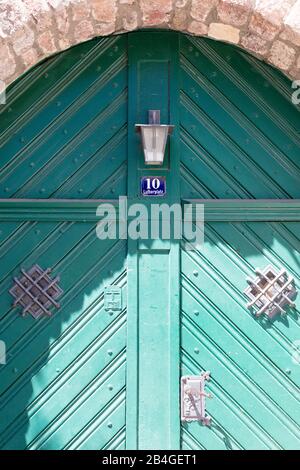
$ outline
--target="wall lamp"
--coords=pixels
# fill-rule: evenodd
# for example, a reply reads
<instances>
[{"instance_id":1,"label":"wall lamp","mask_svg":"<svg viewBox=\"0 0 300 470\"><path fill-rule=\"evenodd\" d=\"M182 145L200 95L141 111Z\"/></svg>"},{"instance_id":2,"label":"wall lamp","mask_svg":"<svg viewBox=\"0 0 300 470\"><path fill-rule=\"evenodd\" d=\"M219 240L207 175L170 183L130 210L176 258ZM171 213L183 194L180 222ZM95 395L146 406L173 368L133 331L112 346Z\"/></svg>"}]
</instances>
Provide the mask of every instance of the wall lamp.
<instances>
[{"instance_id":1,"label":"wall lamp","mask_svg":"<svg viewBox=\"0 0 300 470\"><path fill-rule=\"evenodd\" d=\"M143 148L145 161L145 165L163 165L164 155L168 136L173 132L174 125L166 125L160 124L160 110L148 110L148 124L135 124L136 133L137 132L141 134Z\"/></svg>"}]
</instances>

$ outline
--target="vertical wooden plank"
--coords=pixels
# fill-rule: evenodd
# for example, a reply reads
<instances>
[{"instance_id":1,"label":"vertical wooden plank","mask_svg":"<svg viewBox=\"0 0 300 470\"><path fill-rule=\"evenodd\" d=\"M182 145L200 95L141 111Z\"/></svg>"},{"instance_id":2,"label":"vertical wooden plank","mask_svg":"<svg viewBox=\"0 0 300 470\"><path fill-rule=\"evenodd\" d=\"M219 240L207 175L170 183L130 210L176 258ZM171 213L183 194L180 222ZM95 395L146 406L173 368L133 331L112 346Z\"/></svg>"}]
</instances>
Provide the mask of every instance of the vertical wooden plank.
<instances>
[{"instance_id":1,"label":"vertical wooden plank","mask_svg":"<svg viewBox=\"0 0 300 470\"><path fill-rule=\"evenodd\" d=\"M179 415L179 250L178 240L169 240L129 241L128 264L128 330L127 411L127 448L152 449L179 449L180 436ZM129 40L129 115L128 145L129 151L128 204L142 202L150 210L150 204L179 203L178 126L178 81L177 77L178 65L178 33L144 32L130 35ZM176 128L167 150L163 168L145 168L139 137L134 134L134 124L147 121L147 109L161 109L161 122L175 124ZM166 176L168 194L163 198L141 198L139 192L140 177L149 175Z\"/></svg>"},{"instance_id":2,"label":"vertical wooden plank","mask_svg":"<svg viewBox=\"0 0 300 470\"><path fill-rule=\"evenodd\" d=\"M142 449L161 449L170 448L172 439L173 430L170 425L174 405L171 398L172 392L172 385L170 379L171 362L170 358L171 342L171 327L170 323L171 309L169 305L170 293L170 274L171 246L164 240L156 250L153 246L144 249L140 246L138 253L138 278L139 282L138 301L139 323L139 377L138 446Z\"/></svg>"}]
</instances>

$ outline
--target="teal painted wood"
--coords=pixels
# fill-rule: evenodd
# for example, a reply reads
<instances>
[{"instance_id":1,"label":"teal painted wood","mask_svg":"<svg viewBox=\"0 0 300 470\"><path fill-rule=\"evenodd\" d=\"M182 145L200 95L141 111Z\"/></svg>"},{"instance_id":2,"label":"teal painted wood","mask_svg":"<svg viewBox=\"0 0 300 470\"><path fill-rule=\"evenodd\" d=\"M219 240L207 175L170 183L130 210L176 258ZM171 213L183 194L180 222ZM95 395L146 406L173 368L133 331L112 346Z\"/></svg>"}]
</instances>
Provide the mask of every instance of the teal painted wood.
<instances>
[{"instance_id":1,"label":"teal painted wood","mask_svg":"<svg viewBox=\"0 0 300 470\"><path fill-rule=\"evenodd\" d=\"M230 198L283 199L300 197L300 166L299 159L300 145L299 136L300 126L299 111L291 102L291 84L282 75L239 50L228 45L181 35L181 160L182 192L183 198Z\"/></svg>"},{"instance_id":2,"label":"teal painted wood","mask_svg":"<svg viewBox=\"0 0 300 470\"><path fill-rule=\"evenodd\" d=\"M212 418L211 428L193 422L182 424L182 448L187 449L300 449L300 389L299 366L293 359L293 352L299 336L300 299L298 294L295 310L290 310L285 318L277 318L271 322L265 318L255 319L246 307L247 299L243 293L247 286L246 277L254 275L254 270L271 264L278 269L283 266L295 279L298 290L300 282L300 223L299 198L300 169L299 112L290 101L290 83L277 72L236 49L205 40L181 36L181 183L183 203L197 202L205 205L205 243L199 251L181 253L181 350L182 374L198 374L204 370L210 370L212 379L206 387L213 395L213 400L207 400L208 413Z\"/></svg>"},{"instance_id":3,"label":"teal painted wood","mask_svg":"<svg viewBox=\"0 0 300 470\"><path fill-rule=\"evenodd\" d=\"M245 306L246 277L267 264L286 268L295 278L299 290L299 222L300 215L299 113L290 101L290 83L277 72L231 46L169 32L146 32L92 40L45 62L20 79L8 91L8 104L0 112L0 338L8 344L8 365L0 368L0 447L4 449L136 449L177 449L180 445L186 449L287 449L300 447L299 366L292 361L294 342L299 340L299 296L296 310L283 319L271 323L253 318ZM139 177L155 173L166 175L168 192L164 202L173 203L199 202L205 205L206 228L204 248L198 252L184 252L175 240L135 241L100 241L95 237L96 209L100 201L112 202L118 215L117 196L128 194L130 203L140 202ZM12 277L37 262L61 275L62 307L49 320L22 319L11 306ZM215 397L207 405L214 422L211 429L193 422L179 427L179 391L180 365L184 375L210 369L213 378L208 387ZM162 109L162 121L176 126L166 152L165 163L159 171L145 167L139 138L134 131L134 123L146 121L148 108ZM112 284L122 287L123 311L110 315L103 307L104 286Z\"/></svg>"},{"instance_id":4,"label":"teal painted wood","mask_svg":"<svg viewBox=\"0 0 300 470\"><path fill-rule=\"evenodd\" d=\"M183 373L196 374L203 370L211 370L212 379L208 387L215 397L208 401L208 411L214 421L211 429L194 423L183 426L182 439L187 444L191 440L193 446L207 449L228 448L256 449L260 448L281 449L300 449L300 390L299 365L293 361L293 345L299 336L299 316L300 298L296 298L296 309L283 318L271 322L265 318L257 319L251 315L246 307L247 300L242 291L247 287L246 276L252 276L256 267L262 268L271 263L276 268L284 267L296 279L296 287L300 288L299 265L299 224L284 223L245 222L241 223L216 222L205 225L205 243L200 252L182 252L181 266L182 278L182 361Z\"/></svg>"},{"instance_id":5,"label":"teal painted wood","mask_svg":"<svg viewBox=\"0 0 300 470\"><path fill-rule=\"evenodd\" d=\"M96 213L98 205L107 202L113 206L116 217L119 218L119 209L118 202L114 200L25 200L0 199L0 217L2 221L60 221L64 220L73 221L83 221L96 222L100 220ZM268 221L272 222L289 221L299 221L300 217L300 201L291 199L285 200L231 200L187 199L182 201L182 204L186 204L195 203L204 205L205 217L205 221ZM135 217L129 215L127 220L131 220Z\"/></svg>"},{"instance_id":6,"label":"teal painted wood","mask_svg":"<svg viewBox=\"0 0 300 470\"><path fill-rule=\"evenodd\" d=\"M66 198L85 199L114 198L117 193L126 195L127 173L127 36L118 36L90 41L51 59L34 69L13 86L8 93L7 106L0 110L0 198Z\"/></svg>"},{"instance_id":7,"label":"teal painted wood","mask_svg":"<svg viewBox=\"0 0 300 470\"><path fill-rule=\"evenodd\" d=\"M62 221L45 223L29 222L3 224L0 245L1 258L0 287L1 309L1 339L6 342L8 351L8 364L1 368L1 395L0 446L4 449L44 449L81 448L100 449L110 443L113 447L115 436L125 429L126 291L126 243L119 241L101 241L95 237L95 223L75 223ZM8 292L12 284L12 277L20 275L20 267L29 268L37 262L44 268L51 266L54 274L59 274L61 278L60 285L64 292L61 302L61 308L50 317L37 321L30 317L22 318L16 310L11 307L12 299ZM104 287L113 283L122 287L123 305L122 311L112 315L104 309L103 300Z\"/></svg>"},{"instance_id":8,"label":"teal painted wood","mask_svg":"<svg viewBox=\"0 0 300 470\"><path fill-rule=\"evenodd\" d=\"M53 58L33 70L10 88L7 107L1 108L0 127L0 195L5 199L0 202L0 339L6 342L8 355L6 366L0 366L0 449L124 449L126 432L125 413L126 389L127 240L112 240L100 241L96 236L96 209L102 198L114 205L118 214L117 197L126 194L127 180L127 36L91 41ZM37 321L30 317L22 318L17 310L12 308L12 298L9 293L14 275L19 277L21 268L28 269L37 262L43 268L52 267L54 275L60 275L60 285L64 293L60 300L61 306L52 316ZM123 304L120 312L110 312L104 309L104 287L112 284L121 287Z\"/></svg>"},{"instance_id":9,"label":"teal painted wood","mask_svg":"<svg viewBox=\"0 0 300 470\"><path fill-rule=\"evenodd\" d=\"M158 240L129 240L128 259L128 362L131 366L127 368L127 449L176 449L180 447L179 396L179 252L178 241L157 239ZM130 203L142 203L148 206L154 202L159 203L163 201L144 198L140 196L140 177L157 173L166 177L168 192L163 202L172 203L179 200L179 195L178 112L178 37L177 33L140 32L129 36L129 97L128 148L128 194ZM147 122L147 113L148 109L161 109L161 123L171 123L178 126L166 152L166 158L162 168L150 168L145 166L140 141L134 131L134 124L138 122Z\"/></svg>"}]
</instances>

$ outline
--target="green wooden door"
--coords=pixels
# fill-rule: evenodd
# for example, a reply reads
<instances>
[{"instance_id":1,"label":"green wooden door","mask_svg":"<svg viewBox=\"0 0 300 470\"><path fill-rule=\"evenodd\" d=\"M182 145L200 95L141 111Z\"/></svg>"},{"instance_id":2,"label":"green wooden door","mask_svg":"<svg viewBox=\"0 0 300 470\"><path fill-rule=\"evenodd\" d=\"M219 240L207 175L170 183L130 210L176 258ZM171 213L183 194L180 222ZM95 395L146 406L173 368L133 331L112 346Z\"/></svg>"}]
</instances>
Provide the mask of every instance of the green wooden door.
<instances>
[{"instance_id":1,"label":"green wooden door","mask_svg":"<svg viewBox=\"0 0 300 470\"><path fill-rule=\"evenodd\" d=\"M126 194L127 180L127 38L123 36L89 42L51 59L33 70L14 85L8 93L8 105L1 111L0 190L1 203L0 252L1 261L0 274L1 341L5 341L7 350L6 365L1 365L0 444L1 449L86 449L125 448L127 277L126 261L127 253L127 240L99 240L96 236L96 211L99 201L104 198L116 205L118 194ZM52 268L51 277L60 276L59 285L64 292L59 300L60 308L52 310L52 316L35 319L30 315L21 316L21 311L12 307L13 300L9 292L13 284L13 277L20 278L21 269L28 270L37 263L42 269ZM105 289L109 285L120 289L122 301L116 310L107 309L105 303Z\"/></svg>"},{"instance_id":2,"label":"green wooden door","mask_svg":"<svg viewBox=\"0 0 300 470\"><path fill-rule=\"evenodd\" d=\"M263 269L271 264L277 271L283 268L295 279L295 285L299 289L300 260L299 251L300 222L299 203L300 187L299 132L299 111L290 103L290 84L275 71L243 53L228 46L182 36L180 53L181 61L181 193L184 200L197 200L205 206L205 239L203 247L197 251L181 251L181 359L183 375L197 375L203 371L211 371L211 378L206 387L214 398L206 400L207 412L212 418L211 426L205 426L196 422L182 423L182 448L191 449L300 449L300 420L299 393L300 369L294 353L300 336L299 311L299 295L295 300L296 308L289 309L286 316L277 315L272 321L265 314L258 318L245 307L249 300L244 293L248 277L255 278L255 268Z\"/></svg>"},{"instance_id":3,"label":"green wooden door","mask_svg":"<svg viewBox=\"0 0 300 470\"><path fill-rule=\"evenodd\" d=\"M270 321L264 315L258 320L246 307L246 278L268 265L287 269L299 290L299 182L299 111L290 102L290 83L277 72L231 46L170 32L146 31L90 41L48 60L15 83L8 92L8 105L1 110L0 133L0 315L0 338L7 346L6 364L0 364L0 447L4 449L205 449L300 448L299 369L295 349L299 341L299 296L287 315ZM149 212L151 203L182 204L190 202L205 204L205 240L202 249L187 252L176 238L99 240L96 235L97 206L104 201L118 209L118 196L127 196L128 207L141 202ZM60 276L61 304L51 316L36 320L13 309L9 291L15 278L36 264L52 269L51 276ZM134 124L146 122L148 109L160 109L162 122L175 125L162 168L145 167L139 136L135 133ZM198 422L180 422L180 376L197 375L208 370L212 373L206 389L214 395L207 403L207 411L212 418L211 427ZM140 178L154 175L166 177L167 195L163 198L143 198L140 194ZM107 299L110 287L118 289L117 309L108 308Z\"/></svg>"}]
</instances>

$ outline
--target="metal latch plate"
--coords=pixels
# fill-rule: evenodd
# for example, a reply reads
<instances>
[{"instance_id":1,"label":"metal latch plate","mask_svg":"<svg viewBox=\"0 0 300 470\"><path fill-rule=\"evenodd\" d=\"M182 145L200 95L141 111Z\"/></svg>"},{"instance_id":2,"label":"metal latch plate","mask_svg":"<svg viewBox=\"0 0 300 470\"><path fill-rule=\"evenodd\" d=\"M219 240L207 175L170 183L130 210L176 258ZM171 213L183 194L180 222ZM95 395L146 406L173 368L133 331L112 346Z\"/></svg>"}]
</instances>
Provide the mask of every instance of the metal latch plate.
<instances>
[{"instance_id":1,"label":"metal latch plate","mask_svg":"<svg viewBox=\"0 0 300 470\"><path fill-rule=\"evenodd\" d=\"M211 398L211 395L205 391L205 383L210 377L210 372L206 371L208 372L204 372L199 376L183 376L181 379L181 421L200 421L206 425L210 425L212 419L208 416L206 416L206 398Z\"/></svg>"},{"instance_id":2,"label":"metal latch plate","mask_svg":"<svg viewBox=\"0 0 300 470\"><path fill-rule=\"evenodd\" d=\"M104 295L104 306L105 310L120 311L122 310L122 292L120 287L116 286L109 286L105 288Z\"/></svg>"}]
</instances>

